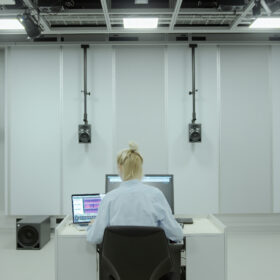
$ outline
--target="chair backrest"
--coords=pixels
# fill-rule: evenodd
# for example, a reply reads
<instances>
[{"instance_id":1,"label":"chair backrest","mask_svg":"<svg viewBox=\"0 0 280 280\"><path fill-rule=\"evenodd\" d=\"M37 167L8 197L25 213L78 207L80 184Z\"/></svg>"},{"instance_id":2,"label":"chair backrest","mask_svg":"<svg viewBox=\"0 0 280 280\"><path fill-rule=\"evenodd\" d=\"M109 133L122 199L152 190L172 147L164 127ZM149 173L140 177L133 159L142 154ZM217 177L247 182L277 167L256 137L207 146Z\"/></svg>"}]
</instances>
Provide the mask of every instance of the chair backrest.
<instances>
[{"instance_id":1,"label":"chair backrest","mask_svg":"<svg viewBox=\"0 0 280 280\"><path fill-rule=\"evenodd\" d=\"M101 266L106 275L103 279L130 280L151 280L158 279L169 272L172 267L172 262L169 251L168 245L168 241L163 230L157 227L122 226L113 226L105 228L101 256Z\"/></svg>"}]
</instances>

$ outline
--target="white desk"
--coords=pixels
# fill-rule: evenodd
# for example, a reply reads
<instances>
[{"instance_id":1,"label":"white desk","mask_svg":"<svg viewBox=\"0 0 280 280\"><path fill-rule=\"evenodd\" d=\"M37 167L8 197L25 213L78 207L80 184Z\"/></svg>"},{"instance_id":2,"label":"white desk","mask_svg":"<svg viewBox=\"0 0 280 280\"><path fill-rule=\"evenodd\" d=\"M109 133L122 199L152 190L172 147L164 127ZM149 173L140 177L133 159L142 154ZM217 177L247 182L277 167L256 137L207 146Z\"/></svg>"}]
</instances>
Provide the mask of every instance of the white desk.
<instances>
[{"instance_id":1,"label":"white desk","mask_svg":"<svg viewBox=\"0 0 280 280\"><path fill-rule=\"evenodd\" d=\"M86 242L86 231L79 231L72 225L72 216L67 216L57 227L55 231L55 274L56 280L66 280L89 279L93 280L98 279L98 258L95 246L94 246Z\"/></svg>"},{"instance_id":2,"label":"white desk","mask_svg":"<svg viewBox=\"0 0 280 280\"><path fill-rule=\"evenodd\" d=\"M221 222L211 215L205 218L194 218L194 225L185 225L183 231L186 238L186 280L225 280L225 246L224 248L225 240L224 233L225 227Z\"/></svg>"},{"instance_id":3,"label":"white desk","mask_svg":"<svg viewBox=\"0 0 280 280\"><path fill-rule=\"evenodd\" d=\"M207 217L201 217L193 218L195 224L189 225L185 225L183 231L186 238L186 274L187 280L225 280L225 264L224 259L225 255L224 244L224 225L218 219L211 215ZM86 242L86 231L78 231L71 223L72 219L71 216L67 216L56 229L55 234L55 244L56 280L67 280L86 279L99 280L98 263L98 255L94 246Z\"/></svg>"}]
</instances>

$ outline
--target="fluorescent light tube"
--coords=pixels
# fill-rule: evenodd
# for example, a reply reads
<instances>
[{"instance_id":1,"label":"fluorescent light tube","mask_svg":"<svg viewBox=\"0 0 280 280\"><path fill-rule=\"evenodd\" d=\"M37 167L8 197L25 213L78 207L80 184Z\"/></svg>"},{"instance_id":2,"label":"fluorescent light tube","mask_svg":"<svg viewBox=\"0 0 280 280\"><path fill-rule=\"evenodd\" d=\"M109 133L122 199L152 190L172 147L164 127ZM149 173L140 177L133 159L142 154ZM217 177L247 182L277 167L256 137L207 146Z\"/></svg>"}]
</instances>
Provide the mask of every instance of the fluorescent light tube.
<instances>
[{"instance_id":1,"label":"fluorescent light tube","mask_svg":"<svg viewBox=\"0 0 280 280\"><path fill-rule=\"evenodd\" d=\"M158 22L158 18L123 18L124 29L125 28L143 29L150 28L157 28Z\"/></svg>"},{"instance_id":2,"label":"fluorescent light tube","mask_svg":"<svg viewBox=\"0 0 280 280\"><path fill-rule=\"evenodd\" d=\"M148 4L148 0L135 0L135 4L139 5L139 4L143 5L143 4L147 5Z\"/></svg>"},{"instance_id":3,"label":"fluorescent light tube","mask_svg":"<svg viewBox=\"0 0 280 280\"><path fill-rule=\"evenodd\" d=\"M257 18L250 26L250 28L280 28L280 17L278 18L266 17L268 18Z\"/></svg>"},{"instance_id":4,"label":"fluorescent light tube","mask_svg":"<svg viewBox=\"0 0 280 280\"><path fill-rule=\"evenodd\" d=\"M1 0L0 3L1 1L1 5L15 5L15 0Z\"/></svg>"},{"instance_id":5,"label":"fluorescent light tube","mask_svg":"<svg viewBox=\"0 0 280 280\"><path fill-rule=\"evenodd\" d=\"M0 30L23 30L24 28L23 26L18 19L0 19Z\"/></svg>"}]
</instances>

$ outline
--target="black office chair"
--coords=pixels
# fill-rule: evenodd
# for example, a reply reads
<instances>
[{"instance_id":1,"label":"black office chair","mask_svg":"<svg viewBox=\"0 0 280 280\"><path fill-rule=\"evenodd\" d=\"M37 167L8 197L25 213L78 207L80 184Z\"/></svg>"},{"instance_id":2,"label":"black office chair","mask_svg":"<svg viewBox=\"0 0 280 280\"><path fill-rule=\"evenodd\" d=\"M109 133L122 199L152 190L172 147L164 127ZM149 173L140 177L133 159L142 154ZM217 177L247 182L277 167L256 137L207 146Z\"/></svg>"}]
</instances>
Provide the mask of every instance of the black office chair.
<instances>
[{"instance_id":1,"label":"black office chair","mask_svg":"<svg viewBox=\"0 0 280 280\"><path fill-rule=\"evenodd\" d=\"M163 230L157 227L122 226L114 226L105 228L105 231L102 244L98 246L98 251L100 255L100 280L150 280L169 279L179 279L180 275L174 278L166 275L173 275L174 261L170 252L170 246Z\"/></svg>"}]
</instances>

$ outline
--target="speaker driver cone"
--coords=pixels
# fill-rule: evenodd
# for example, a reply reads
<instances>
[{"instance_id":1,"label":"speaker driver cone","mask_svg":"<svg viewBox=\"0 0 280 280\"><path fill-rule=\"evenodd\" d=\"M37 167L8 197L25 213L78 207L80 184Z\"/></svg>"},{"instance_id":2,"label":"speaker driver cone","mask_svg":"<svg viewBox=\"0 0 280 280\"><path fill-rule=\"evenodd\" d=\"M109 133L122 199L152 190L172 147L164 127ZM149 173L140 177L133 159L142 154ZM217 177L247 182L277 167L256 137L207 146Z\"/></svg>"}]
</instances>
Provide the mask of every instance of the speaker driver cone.
<instances>
[{"instance_id":1,"label":"speaker driver cone","mask_svg":"<svg viewBox=\"0 0 280 280\"><path fill-rule=\"evenodd\" d=\"M28 226L23 226L23 227L19 229L18 234L18 240L22 245L27 246L35 246L38 241L39 235L37 230L33 227L26 225Z\"/></svg>"}]
</instances>

